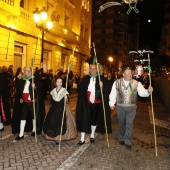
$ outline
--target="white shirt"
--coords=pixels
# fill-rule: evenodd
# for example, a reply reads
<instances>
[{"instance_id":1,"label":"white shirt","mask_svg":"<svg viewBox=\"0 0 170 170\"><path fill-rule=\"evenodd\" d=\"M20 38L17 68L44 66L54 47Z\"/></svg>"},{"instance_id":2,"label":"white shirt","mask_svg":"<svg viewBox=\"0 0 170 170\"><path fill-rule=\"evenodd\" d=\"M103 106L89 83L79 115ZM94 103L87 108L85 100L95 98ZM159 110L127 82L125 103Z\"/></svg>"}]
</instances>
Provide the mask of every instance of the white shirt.
<instances>
[{"instance_id":1,"label":"white shirt","mask_svg":"<svg viewBox=\"0 0 170 170\"><path fill-rule=\"evenodd\" d=\"M29 93L29 89L30 81L26 80L24 88L23 93ZM31 100L30 95L28 96L28 100Z\"/></svg>"},{"instance_id":2,"label":"white shirt","mask_svg":"<svg viewBox=\"0 0 170 170\"><path fill-rule=\"evenodd\" d=\"M116 88L116 83L115 81L112 87L111 92L109 96L109 103L110 107L114 106L115 105L118 92ZM147 89L146 90L140 82L138 82L137 91L139 96L144 97L148 97L150 94ZM129 85L129 81L125 81L123 78L123 81L127 87Z\"/></svg>"},{"instance_id":3,"label":"white shirt","mask_svg":"<svg viewBox=\"0 0 170 170\"><path fill-rule=\"evenodd\" d=\"M91 77L90 80L89 87L88 85L88 90L86 90L92 92L90 94L90 98L89 99L93 104L95 100L95 90L96 78L95 77Z\"/></svg>"}]
</instances>

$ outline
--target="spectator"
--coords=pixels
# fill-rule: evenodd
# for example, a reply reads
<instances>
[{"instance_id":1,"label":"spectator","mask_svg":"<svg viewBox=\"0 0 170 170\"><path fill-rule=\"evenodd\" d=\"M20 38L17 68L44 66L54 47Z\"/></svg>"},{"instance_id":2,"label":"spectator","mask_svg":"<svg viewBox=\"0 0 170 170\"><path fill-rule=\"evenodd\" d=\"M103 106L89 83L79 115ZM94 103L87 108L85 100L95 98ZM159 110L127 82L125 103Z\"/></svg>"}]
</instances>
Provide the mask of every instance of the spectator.
<instances>
[{"instance_id":1,"label":"spectator","mask_svg":"<svg viewBox=\"0 0 170 170\"><path fill-rule=\"evenodd\" d=\"M9 125L11 122L11 113L10 109L9 96L9 90L8 85L6 80L5 82L5 77L3 73L1 71L0 73L0 131L4 131L4 125Z\"/></svg>"},{"instance_id":2,"label":"spectator","mask_svg":"<svg viewBox=\"0 0 170 170\"><path fill-rule=\"evenodd\" d=\"M52 89L52 85L53 75L53 70L51 69L49 69L49 72L47 74L48 88L48 92L50 93Z\"/></svg>"},{"instance_id":3,"label":"spectator","mask_svg":"<svg viewBox=\"0 0 170 170\"><path fill-rule=\"evenodd\" d=\"M16 85L18 81L22 78L23 74L21 67L19 67L16 72L15 77L14 75L15 81L14 81Z\"/></svg>"},{"instance_id":4,"label":"spectator","mask_svg":"<svg viewBox=\"0 0 170 170\"><path fill-rule=\"evenodd\" d=\"M109 92L110 94L111 90L114 80L111 73L109 71L108 73L108 78L107 76L108 84L109 88L108 86L109 89Z\"/></svg>"}]
</instances>

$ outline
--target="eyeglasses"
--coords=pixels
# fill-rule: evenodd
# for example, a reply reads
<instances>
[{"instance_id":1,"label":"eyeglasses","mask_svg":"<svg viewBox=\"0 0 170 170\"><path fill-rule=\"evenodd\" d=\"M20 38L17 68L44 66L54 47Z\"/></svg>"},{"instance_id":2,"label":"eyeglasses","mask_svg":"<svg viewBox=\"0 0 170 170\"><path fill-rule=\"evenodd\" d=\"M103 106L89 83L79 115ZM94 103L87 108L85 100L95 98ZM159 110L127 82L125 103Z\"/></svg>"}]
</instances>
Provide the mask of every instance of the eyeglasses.
<instances>
[{"instance_id":1,"label":"eyeglasses","mask_svg":"<svg viewBox=\"0 0 170 170\"><path fill-rule=\"evenodd\" d=\"M98 68L88 68L91 70L96 70Z\"/></svg>"},{"instance_id":2,"label":"eyeglasses","mask_svg":"<svg viewBox=\"0 0 170 170\"><path fill-rule=\"evenodd\" d=\"M31 70L24 70L24 72L31 72Z\"/></svg>"}]
</instances>

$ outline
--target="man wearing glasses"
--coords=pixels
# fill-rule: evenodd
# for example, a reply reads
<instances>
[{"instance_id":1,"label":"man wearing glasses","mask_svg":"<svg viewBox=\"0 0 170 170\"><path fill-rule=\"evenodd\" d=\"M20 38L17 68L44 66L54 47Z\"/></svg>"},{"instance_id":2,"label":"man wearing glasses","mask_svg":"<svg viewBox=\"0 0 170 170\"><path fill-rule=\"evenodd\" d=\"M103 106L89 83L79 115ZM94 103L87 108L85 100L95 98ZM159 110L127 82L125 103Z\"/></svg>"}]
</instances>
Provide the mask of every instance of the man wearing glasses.
<instances>
[{"instance_id":1,"label":"man wearing glasses","mask_svg":"<svg viewBox=\"0 0 170 170\"><path fill-rule=\"evenodd\" d=\"M78 144L80 146L84 144L85 144L85 133L90 133L90 143L94 143L95 141L94 137L95 132L104 133L105 133L104 116L103 106L102 103L100 87L102 88L105 108L107 129L108 133L111 133L111 121L109 103L109 87L107 81L107 79L102 76L101 77L101 81L99 81L99 78L97 70L97 65L95 64L90 64L89 69L89 74L82 78L81 83L80 81L79 91L76 110L76 120L77 130L82 133L81 134L81 138Z\"/></svg>"},{"instance_id":2,"label":"man wearing glasses","mask_svg":"<svg viewBox=\"0 0 170 170\"><path fill-rule=\"evenodd\" d=\"M45 114L45 108L43 95L42 88L42 84L39 79L36 79L36 78L32 76L32 68L28 66L27 66L25 67L24 68L24 76L20 79L16 85L16 89L15 100L13 115L12 122L12 133L14 134L18 133L20 134L16 137L15 141L18 141L24 139L24 131L28 132L32 131L31 136L35 136L35 129L34 125L35 125L34 111L34 107L33 102L35 102L36 123L36 126L37 134L41 134L42 126ZM34 96L33 94L34 91Z\"/></svg>"}]
</instances>

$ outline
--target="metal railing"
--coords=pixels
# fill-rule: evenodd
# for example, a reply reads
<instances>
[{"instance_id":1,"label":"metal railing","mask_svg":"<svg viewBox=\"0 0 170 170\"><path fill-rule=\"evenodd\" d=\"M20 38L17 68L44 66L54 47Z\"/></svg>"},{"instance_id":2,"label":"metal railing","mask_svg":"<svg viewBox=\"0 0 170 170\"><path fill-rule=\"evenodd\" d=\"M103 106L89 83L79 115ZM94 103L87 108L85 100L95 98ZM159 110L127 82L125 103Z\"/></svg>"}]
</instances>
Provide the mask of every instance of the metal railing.
<instances>
[{"instance_id":1,"label":"metal railing","mask_svg":"<svg viewBox=\"0 0 170 170\"><path fill-rule=\"evenodd\" d=\"M20 15L23 18L27 20L30 20L30 15L32 17L32 13L22 8L20 8ZM32 18L31 19L32 19ZM32 20L33 21L33 20Z\"/></svg>"},{"instance_id":2,"label":"metal railing","mask_svg":"<svg viewBox=\"0 0 170 170\"><path fill-rule=\"evenodd\" d=\"M1 1L6 3L12 6L14 6L14 0L0 0Z\"/></svg>"}]
</instances>

